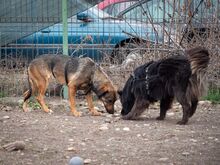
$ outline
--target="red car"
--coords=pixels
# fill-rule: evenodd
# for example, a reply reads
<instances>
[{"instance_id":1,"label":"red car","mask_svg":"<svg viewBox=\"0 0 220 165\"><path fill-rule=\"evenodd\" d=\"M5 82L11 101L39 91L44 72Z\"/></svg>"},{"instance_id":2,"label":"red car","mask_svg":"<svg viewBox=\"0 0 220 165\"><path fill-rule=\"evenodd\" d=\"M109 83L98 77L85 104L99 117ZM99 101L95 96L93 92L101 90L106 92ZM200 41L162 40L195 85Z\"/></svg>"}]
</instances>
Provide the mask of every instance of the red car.
<instances>
[{"instance_id":1,"label":"red car","mask_svg":"<svg viewBox=\"0 0 220 165\"><path fill-rule=\"evenodd\" d=\"M120 12L131 6L133 4L137 2L139 0L104 0L104 1L99 3L98 6L98 8L104 11L113 16L117 16Z\"/></svg>"}]
</instances>

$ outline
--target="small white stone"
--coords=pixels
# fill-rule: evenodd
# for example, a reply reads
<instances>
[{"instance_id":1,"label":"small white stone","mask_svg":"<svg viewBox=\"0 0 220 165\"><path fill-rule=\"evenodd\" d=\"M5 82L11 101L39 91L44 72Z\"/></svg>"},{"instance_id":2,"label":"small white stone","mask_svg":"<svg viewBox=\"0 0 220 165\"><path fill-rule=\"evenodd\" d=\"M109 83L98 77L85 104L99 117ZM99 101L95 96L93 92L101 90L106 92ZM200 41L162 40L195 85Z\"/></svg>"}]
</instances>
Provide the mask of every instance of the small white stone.
<instances>
[{"instance_id":1,"label":"small white stone","mask_svg":"<svg viewBox=\"0 0 220 165\"><path fill-rule=\"evenodd\" d=\"M169 112L168 111L167 116L174 116L174 113L173 112Z\"/></svg>"},{"instance_id":2,"label":"small white stone","mask_svg":"<svg viewBox=\"0 0 220 165\"><path fill-rule=\"evenodd\" d=\"M8 116L3 116L3 119L10 119L10 117Z\"/></svg>"},{"instance_id":3,"label":"small white stone","mask_svg":"<svg viewBox=\"0 0 220 165\"><path fill-rule=\"evenodd\" d=\"M187 156L191 153L188 152L183 152L182 155Z\"/></svg>"},{"instance_id":4,"label":"small white stone","mask_svg":"<svg viewBox=\"0 0 220 165\"><path fill-rule=\"evenodd\" d=\"M98 129L100 130L104 130L102 131L107 130L108 130L108 127L104 125L105 126L102 126Z\"/></svg>"},{"instance_id":5,"label":"small white stone","mask_svg":"<svg viewBox=\"0 0 220 165\"><path fill-rule=\"evenodd\" d=\"M90 159L85 159L84 162L84 164L89 164L93 161Z\"/></svg>"},{"instance_id":6,"label":"small white stone","mask_svg":"<svg viewBox=\"0 0 220 165\"><path fill-rule=\"evenodd\" d=\"M126 127L124 127L123 130L126 131L130 131L130 128Z\"/></svg>"},{"instance_id":7,"label":"small white stone","mask_svg":"<svg viewBox=\"0 0 220 165\"><path fill-rule=\"evenodd\" d=\"M163 157L165 158L161 158L158 160L164 162L169 160L169 158Z\"/></svg>"},{"instance_id":8,"label":"small white stone","mask_svg":"<svg viewBox=\"0 0 220 165\"><path fill-rule=\"evenodd\" d=\"M69 147L68 146L67 151L75 151L77 150L73 147Z\"/></svg>"},{"instance_id":9,"label":"small white stone","mask_svg":"<svg viewBox=\"0 0 220 165\"><path fill-rule=\"evenodd\" d=\"M114 117L120 117L120 114L114 113L116 114L113 114Z\"/></svg>"},{"instance_id":10,"label":"small white stone","mask_svg":"<svg viewBox=\"0 0 220 165\"><path fill-rule=\"evenodd\" d=\"M120 128L115 128L116 131L120 131Z\"/></svg>"},{"instance_id":11,"label":"small white stone","mask_svg":"<svg viewBox=\"0 0 220 165\"><path fill-rule=\"evenodd\" d=\"M141 134L137 134L137 137L141 137Z\"/></svg>"},{"instance_id":12,"label":"small white stone","mask_svg":"<svg viewBox=\"0 0 220 165\"><path fill-rule=\"evenodd\" d=\"M211 105L212 104L211 101L205 100L207 101L199 101L199 104L204 105Z\"/></svg>"},{"instance_id":13,"label":"small white stone","mask_svg":"<svg viewBox=\"0 0 220 165\"><path fill-rule=\"evenodd\" d=\"M190 141L196 143L198 141L195 139L190 139Z\"/></svg>"}]
</instances>

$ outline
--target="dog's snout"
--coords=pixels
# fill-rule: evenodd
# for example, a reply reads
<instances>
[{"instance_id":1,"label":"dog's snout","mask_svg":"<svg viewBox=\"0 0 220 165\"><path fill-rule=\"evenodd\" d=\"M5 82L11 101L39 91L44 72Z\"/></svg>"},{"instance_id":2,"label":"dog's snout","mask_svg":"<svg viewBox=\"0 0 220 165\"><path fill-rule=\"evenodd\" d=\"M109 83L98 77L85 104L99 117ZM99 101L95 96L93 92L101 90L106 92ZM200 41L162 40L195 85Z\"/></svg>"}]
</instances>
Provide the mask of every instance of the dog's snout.
<instances>
[{"instance_id":1,"label":"dog's snout","mask_svg":"<svg viewBox=\"0 0 220 165\"><path fill-rule=\"evenodd\" d=\"M106 111L110 114L114 114L114 105L105 105Z\"/></svg>"}]
</instances>

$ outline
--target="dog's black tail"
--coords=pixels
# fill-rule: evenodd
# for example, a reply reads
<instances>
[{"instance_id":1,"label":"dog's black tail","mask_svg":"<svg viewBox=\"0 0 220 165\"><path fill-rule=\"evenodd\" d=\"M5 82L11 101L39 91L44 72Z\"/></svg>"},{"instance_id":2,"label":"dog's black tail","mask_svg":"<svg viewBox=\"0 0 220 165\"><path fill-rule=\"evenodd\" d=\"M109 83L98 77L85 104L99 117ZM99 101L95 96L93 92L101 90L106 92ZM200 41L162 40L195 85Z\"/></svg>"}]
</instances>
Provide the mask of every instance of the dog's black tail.
<instances>
[{"instance_id":1,"label":"dog's black tail","mask_svg":"<svg viewBox=\"0 0 220 165\"><path fill-rule=\"evenodd\" d=\"M208 50L202 47L197 47L192 49L186 50L186 54L190 62L192 73L192 75L189 81L189 84L187 90L187 97L191 103L191 108L190 117L195 113L197 106L199 97L200 97L206 93L207 91L207 82L206 73L210 58L209 59L209 54Z\"/></svg>"}]
</instances>

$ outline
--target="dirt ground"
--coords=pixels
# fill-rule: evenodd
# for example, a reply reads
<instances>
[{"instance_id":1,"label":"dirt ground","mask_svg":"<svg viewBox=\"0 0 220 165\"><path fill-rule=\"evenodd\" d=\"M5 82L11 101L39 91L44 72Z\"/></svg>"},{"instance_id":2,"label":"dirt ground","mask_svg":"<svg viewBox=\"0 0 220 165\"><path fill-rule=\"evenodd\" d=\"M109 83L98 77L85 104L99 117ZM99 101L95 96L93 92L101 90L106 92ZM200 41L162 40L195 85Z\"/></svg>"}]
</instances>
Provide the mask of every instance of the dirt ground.
<instances>
[{"instance_id":1,"label":"dirt ground","mask_svg":"<svg viewBox=\"0 0 220 165\"><path fill-rule=\"evenodd\" d=\"M103 112L103 116L91 116L88 112L84 100L78 100L77 107L79 111L83 112L83 117L75 117L71 116L67 101L55 98L50 98L49 106L55 112L50 115L45 113L38 108L26 113L22 112L19 103L21 98L7 98L1 99L0 106L0 147L0 165L67 165L73 156L79 156L84 159L85 164L98 165L155 165L153 164L183 165L187 164L210 165L220 164L220 105L213 105L208 102L201 102L196 112L187 125L177 125L176 122L180 120L182 116L182 110L176 103L168 113L165 121L156 121L155 119L159 113L158 105L154 105L142 115L139 120L131 121L120 120L120 102L115 103L116 113L113 115L107 114L100 102L95 102L97 109ZM21 150L8 152L2 146L16 141L25 141L25 149Z\"/></svg>"}]
</instances>

